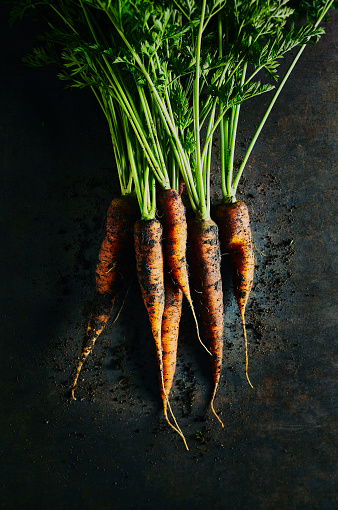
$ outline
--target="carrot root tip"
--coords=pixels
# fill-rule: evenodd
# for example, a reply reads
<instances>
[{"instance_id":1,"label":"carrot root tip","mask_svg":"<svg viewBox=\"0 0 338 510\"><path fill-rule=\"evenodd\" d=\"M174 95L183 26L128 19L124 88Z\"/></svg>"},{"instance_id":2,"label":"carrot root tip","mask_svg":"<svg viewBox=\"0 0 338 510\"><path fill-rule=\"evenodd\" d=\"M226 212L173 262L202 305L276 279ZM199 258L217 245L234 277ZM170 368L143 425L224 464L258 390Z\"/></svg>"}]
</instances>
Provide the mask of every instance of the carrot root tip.
<instances>
[{"instance_id":1,"label":"carrot root tip","mask_svg":"<svg viewBox=\"0 0 338 510\"><path fill-rule=\"evenodd\" d=\"M216 412L214 408L214 401L218 385L218 383L217 383L214 388L214 389L210 405L212 412L219 422L221 425L223 429L224 427L223 421L220 418Z\"/></svg>"},{"instance_id":2,"label":"carrot root tip","mask_svg":"<svg viewBox=\"0 0 338 510\"><path fill-rule=\"evenodd\" d=\"M192 301L190 296L190 300L188 297L188 300L193 316L196 326L196 328L198 339L203 348L207 351L208 354L212 356L212 354L203 342L200 336L199 328L197 319Z\"/></svg>"},{"instance_id":3,"label":"carrot root tip","mask_svg":"<svg viewBox=\"0 0 338 510\"><path fill-rule=\"evenodd\" d=\"M211 404L211 408L212 412L219 422L222 428L224 428L224 424L223 422L218 415L215 410L213 405L213 401Z\"/></svg>"},{"instance_id":4,"label":"carrot root tip","mask_svg":"<svg viewBox=\"0 0 338 510\"><path fill-rule=\"evenodd\" d=\"M253 390L254 388L254 387L251 382L249 376L247 372L246 373L246 378L248 383Z\"/></svg>"},{"instance_id":5,"label":"carrot root tip","mask_svg":"<svg viewBox=\"0 0 338 510\"><path fill-rule=\"evenodd\" d=\"M248 373L248 365L249 361L248 352L248 344L246 330L244 314L245 310L244 307L240 312L242 325L244 338L245 356L245 373L247 381L251 388L254 389L254 387L251 382Z\"/></svg>"},{"instance_id":6,"label":"carrot root tip","mask_svg":"<svg viewBox=\"0 0 338 510\"><path fill-rule=\"evenodd\" d=\"M130 279L129 285L128 287L122 303L120 308L119 309L115 318L114 319L112 324L116 324L115 323L118 319L121 313L126 301L127 297L128 296L132 281Z\"/></svg>"},{"instance_id":7,"label":"carrot root tip","mask_svg":"<svg viewBox=\"0 0 338 510\"><path fill-rule=\"evenodd\" d=\"M77 366L76 372L74 377L72 386L71 391L71 396L73 400L76 400L75 395L75 390L79 376L81 370L85 360L91 352L92 351L92 347L86 347L88 348L84 348Z\"/></svg>"},{"instance_id":8,"label":"carrot root tip","mask_svg":"<svg viewBox=\"0 0 338 510\"><path fill-rule=\"evenodd\" d=\"M183 441L187 451L189 451L189 447L188 446L185 438L180 428L177 423L175 418L170 407L170 405L168 401L166 401L166 403L164 406L164 415L166 420L168 424L175 432L179 434ZM171 415L172 415L176 425L176 428L170 421L167 412L167 402L169 407Z\"/></svg>"}]
</instances>

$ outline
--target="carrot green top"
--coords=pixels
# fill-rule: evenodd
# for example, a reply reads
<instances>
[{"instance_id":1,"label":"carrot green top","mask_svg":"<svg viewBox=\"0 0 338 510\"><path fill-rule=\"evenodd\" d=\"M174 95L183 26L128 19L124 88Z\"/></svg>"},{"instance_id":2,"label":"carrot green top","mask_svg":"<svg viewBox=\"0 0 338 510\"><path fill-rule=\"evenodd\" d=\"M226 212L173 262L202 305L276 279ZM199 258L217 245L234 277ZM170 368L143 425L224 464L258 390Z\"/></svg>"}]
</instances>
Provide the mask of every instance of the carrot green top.
<instances>
[{"instance_id":1,"label":"carrot green top","mask_svg":"<svg viewBox=\"0 0 338 510\"><path fill-rule=\"evenodd\" d=\"M116 159L122 194L136 192L143 218L152 218L155 213L155 181L164 189L177 188L179 175L183 176L193 210L200 219L210 218L210 173L214 130L220 129L220 155L223 197L226 202L236 201L236 191L246 163L263 126L280 92L306 44L316 42L324 31L319 25L335 0L312 0L311 4L306 0L161 0L20 0L12 2L11 22L27 13L47 23L42 45L24 60L31 65L57 64L61 70L58 77L73 87L91 87L108 121ZM286 75L280 82L239 167L235 166L235 148L241 104L254 96L271 91L279 80L278 71L279 62L284 54L298 46L299 50ZM304 22L293 23L305 13L308 19Z\"/></svg>"}]
</instances>

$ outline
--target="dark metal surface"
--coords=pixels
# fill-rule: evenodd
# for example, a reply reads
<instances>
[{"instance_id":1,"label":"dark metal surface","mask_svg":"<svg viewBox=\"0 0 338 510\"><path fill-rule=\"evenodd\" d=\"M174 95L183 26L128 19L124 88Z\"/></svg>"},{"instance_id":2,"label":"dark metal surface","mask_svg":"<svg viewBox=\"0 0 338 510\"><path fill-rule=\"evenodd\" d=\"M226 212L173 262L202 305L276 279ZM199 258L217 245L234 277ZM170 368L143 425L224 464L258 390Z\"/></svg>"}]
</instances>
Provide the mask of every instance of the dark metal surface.
<instances>
[{"instance_id":1,"label":"dark metal surface","mask_svg":"<svg viewBox=\"0 0 338 510\"><path fill-rule=\"evenodd\" d=\"M250 207L258 270L247 313L252 391L245 380L241 325L229 284L225 291L226 313L224 370L216 403L226 427L222 430L207 408L211 387L206 357L197 342L189 309L185 307L172 406L191 449L186 453L182 441L166 425L162 416L151 335L136 282L132 286L118 322L109 325L83 371L76 402L69 401L69 386L79 352L93 288L93 274L106 208L117 189L111 145L104 119L88 91L64 91L51 70L28 70L21 65L20 58L31 46L33 28L25 22L8 30L6 15L1 18L0 144L1 150L1 347L1 471L0 508L9 509L139 509L332 509L337 508L336 349L336 210L334 193L337 147L336 14L319 44L306 50L268 121L246 170L242 196ZM240 133L243 144L260 117L268 98L261 96L251 107L242 107L246 121Z\"/></svg>"}]
</instances>

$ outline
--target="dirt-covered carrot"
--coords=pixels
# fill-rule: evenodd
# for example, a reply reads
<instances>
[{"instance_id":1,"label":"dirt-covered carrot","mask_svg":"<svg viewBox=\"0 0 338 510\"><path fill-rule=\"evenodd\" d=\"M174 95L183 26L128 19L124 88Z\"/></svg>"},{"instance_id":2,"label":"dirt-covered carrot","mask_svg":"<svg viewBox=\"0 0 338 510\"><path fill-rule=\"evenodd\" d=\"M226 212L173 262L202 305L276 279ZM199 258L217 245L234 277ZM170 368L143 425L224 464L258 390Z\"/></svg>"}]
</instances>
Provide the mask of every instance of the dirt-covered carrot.
<instances>
[{"instance_id":1,"label":"dirt-covered carrot","mask_svg":"<svg viewBox=\"0 0 338 510\"><path fill-rule=\"evenodd\" d=\"M179 186L178 191L180 196L182 196L184 190L185 184L184 180L181 175L179 178Z\"/></svg>"},{"instance_id":2,"label":"dirt-covered carrot","mask_svg":"<svg viewBox=\"0 0 338 510\"><path fill-rule=\"evenodd\" d=\"M187 224L184 204L183 204L180 193L174 189L160 191L158 198L158 204L161 215L161 220L164 232L164 239L163 246L165 259L173 278L177 282L184 294L189 304L192 311L196 326L198 338L202 345L208 350L203 344L199 334L199 328L191 296L186 256L187 238Z\"/></svg>"},{"instance_id":3,"label":"dirt-covered carrot","mask_svg":"<svg viewBox=\"0 0 338 510\"><path fill-rule=\"evenodd\" d=\"M252 285L254 270L254 258L248 214L245 204L236 201L237 189L250 155L263 128L283 88L306 46L319 40L324 31L320 25L334 5L334 0L326 0L322 2L314 2L310 7L308 2L295 2L291 10L288 5L280 6L279 16L275 16L275 4L263 1L252 4L252 17L248 15L248 3L244 2L234 12L232 4L228 3L218 19L218 53L221 59L227 58L228 48L236 48L238 40L246 41L248 52L251 52L250 46L255 44L257 57L250 61L250 66L245 58L239 60L236 66L236 80L244 94L239 100L231 104L224 95L219 94L219 110L226 115L219 115L221 179L224 204L219 207L217 214L221 238L225 251L229 253L232 272L233 284L242 322L245 342L246 376L251 387L252 385L248 376L248 364L247 341L244 317L245 309ZM238 166L236 162L236 144L238 129L241 122L241 104L255 95L267 92L274 87L254 81L257 74L263 68L273 74L278 85L254 133ZM277 70L283 55L298 47L284 76L280 79ZM256 22L255 18L260 20L267 29L252 37L250 33ZM297 30L294 21L303 17L307 20L305 24L297 23ZM268 50L269 58L262 64L261 57ZM248 85L252 89L247 97L245 90ZM225 77L225 73L217 84L220 85ZM230 65L229 72L233 72Z\"/></svg>"},{"instance_id":4,"label":"dirt-covered carrot","mask_svg":"<svg viewBox=\"0 0 338 510\"><path fill-rule=\"evenodd\" d=\"M164 311L162 319L161 337L163 370L164 392L160 380L161 394L164 408L167 408L167 399L169 396L171 389L175 372L177 356L177 348L179 331L179 327L182 311L183 292L179 286L173 279L171 274L166 270L164 278L165 290L165 302Z\"/></svg>"},{"instance_id":5,"label":"dirt-covered carrot","mask_svg":"<svg viewBox=\"0 0 338 510\"><path fill-rule=\"evenodd\" d=\"M163 230L159 221L154 219L150 220L140 220L135 223L134 230L135 253L136 257L137 273L141 289L143 301L147 309L158 356L160 360L162 359L161 342L161 327L165 301L164 290L163 256L162 245L162 234ZM160 370L162 370L162 363L160 363Z\"/></svg>"},{"instance_id":6,"label":"dirt-covered carrot","mask_svg":"<svg viewBox=\"0 0 338 510\"><path fill-rule=\"evenodd\" d=\"M162 245L162 241L163 229L161 223L155 219L141 219L135 223L134 232L136 263L137 273L143 300L147 310L152 332L154 338L159 369L160 389L162 397L166 402L164 409L164 415L167 422L182 438L188 450L186 441L176 421L171 409L165 387L163 369L163 361L161 335L162 333L162 319L165 307L164 270L164 265ZM167 412L167 406L175 423L175 427L170 421Z\"/></svg>"},{"instance_id":7,"label":"dirt-covered carrot","mask_svg":"<svg viewBox=\"0 0 338 510\"><path fill-rule=\"evenodd\" d=\"M243 330L245 345L245 369L246 377L251 387L252 385L248 375L248 351L246 330L245 323L245 309L253 283L255 262L248 208L245 203L241 201L233 203L224 203L218 206L215 212L215 219L219 229L219 234L222 247L229 256L234 292L240 314Z\"/></svg>"},{"instance_id":8,"label":"dirt-covered carrot","mask_svg":"<svg viewBox=\"0 0 338 510\"><path fill-rule=\"evenodd\" d=\"M203 333L206 343L212 355L212 371L214 382L214 387L211 402L211 408L214 414L223 426L222 422L214 409L214 401L221 374L223 351L223 331L224 327L223 308L223 293L220 267L221 261L221 256L217 224L212 220L203 220L193 219L188 222L188 242L190 255L189 260L191 275L192 287L195 292L198 309L200 314Z\"/></svg>"},{"instance_id":9,"label":"dirt-covered carrot","mask_svg":"<svg viewBox=\"0 0 338 510\"><path fill-rule=\"evenodd\" d=\"M82 351L77 367L72 387L72 397L75 401L74 392L81 369L84 362L93 349L97 339L105 327L111 315L116 297L124 284L128 282L134 267L133 236L133 226L139 214L137 202L132 196L121 196L112 200L107 213L105 236L100 249L96 269L96 291L91 313L83 342Z\"/></svg>"}]
</instances>

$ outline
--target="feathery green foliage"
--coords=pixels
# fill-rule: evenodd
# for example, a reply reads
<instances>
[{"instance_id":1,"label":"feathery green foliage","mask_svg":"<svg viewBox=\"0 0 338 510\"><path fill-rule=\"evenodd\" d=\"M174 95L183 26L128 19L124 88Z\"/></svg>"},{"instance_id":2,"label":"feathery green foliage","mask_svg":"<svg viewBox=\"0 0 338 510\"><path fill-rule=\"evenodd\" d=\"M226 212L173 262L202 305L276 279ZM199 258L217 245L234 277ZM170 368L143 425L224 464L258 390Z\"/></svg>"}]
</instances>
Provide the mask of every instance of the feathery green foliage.
<instances>
[{"instance_id":1,"label":"feathery green foliage","mask_svg":"<svg viewBox=\"0 0 338 510\"><path fill-rule=\"evenodd\" d=\"M234 160L236 137L241 104L260 94L268 93L279 84L268 110L268 115L285 81L278 74L280 61L285 54L296 47L302 48L317 41L324 32L318 23L336 3L330 0L195 0L58 0L52 2L44 0L12 0L11 23L27 14L45 24L47 30L40 38L40 44L24 61L30 65L43 65L56 64L60 70L58 77L72 87L91 87L108 121L118 166L122 193L136 191L144 218L155 215L155 180L165 189L178 186L179 173L184 177L193 210L202 219L210 218L210 174L213 138L216 128L220 127L221 143L222 190L226 202L235 200L236 190L246 162L267 116L263 119L238 172L234 176Z\"/></svg>"}]
</instances>

